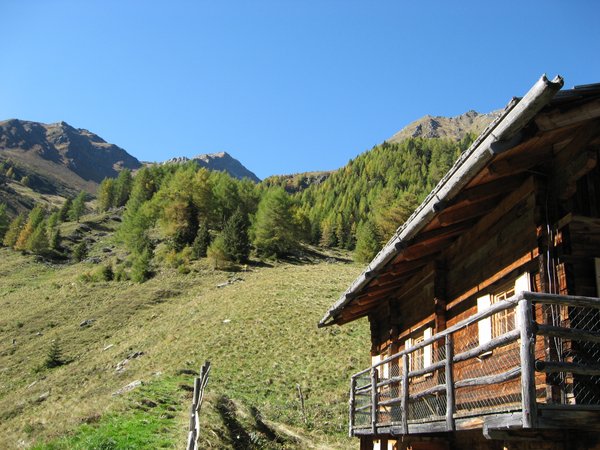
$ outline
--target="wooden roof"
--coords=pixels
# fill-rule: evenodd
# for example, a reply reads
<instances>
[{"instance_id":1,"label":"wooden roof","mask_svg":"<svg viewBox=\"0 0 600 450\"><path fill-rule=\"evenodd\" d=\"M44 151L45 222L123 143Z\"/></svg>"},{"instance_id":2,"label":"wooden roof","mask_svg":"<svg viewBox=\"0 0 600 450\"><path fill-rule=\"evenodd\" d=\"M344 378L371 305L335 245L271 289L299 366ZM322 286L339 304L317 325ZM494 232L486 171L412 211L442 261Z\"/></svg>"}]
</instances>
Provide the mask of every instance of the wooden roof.
<instances>
[{"instance_id":1,"label":"wooden roof","mask_svg":"<svg viewBox=\"0 0 600 450\"><path fill-rule=\"evenodd\" d=\"M566 160L574 157L583 145L600 143L600 83L558 92L564 83L560 76L550 81L544 75L522 99L512 99L503 112L476 140L461 156L446 175L407 221L398 230L381 251L319 322L319 326L347 323L366 315L440 254L445 249L520 186L529 171L536 166L554 157Z\"/></svg>"}]
</instances>

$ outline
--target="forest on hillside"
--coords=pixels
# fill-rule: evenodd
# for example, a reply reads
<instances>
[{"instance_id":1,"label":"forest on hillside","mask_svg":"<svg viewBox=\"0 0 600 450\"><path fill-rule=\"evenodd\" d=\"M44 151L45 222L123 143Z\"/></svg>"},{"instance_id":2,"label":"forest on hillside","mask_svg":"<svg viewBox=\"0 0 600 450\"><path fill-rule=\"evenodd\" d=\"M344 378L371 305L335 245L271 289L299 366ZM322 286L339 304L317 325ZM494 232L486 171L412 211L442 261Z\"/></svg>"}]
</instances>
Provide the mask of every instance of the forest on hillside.
<instances>
[{"instance_id":1,"label":"forest on hillside","mask_svg":"<svg viewBox=\"0 0 600 450\"><path fill-rule=\"evenodd\" d=\"M117 240L130 254L129 258L110 268L110 276L142 282L151 277L153 264L164 263L184 271L190 260L209 257L216 267L247 263L250 257L262 258L283 258L299 256L305 243L328 248L335 247L353 251L356 260L362 262L370 260L449 169L456 159L472 142L474 136L470 135L461 140L411 138L399 143L383 143L351 160L345 167L300 189L285 190L281 185L289 182L290 178L272 178L260 184L233 178L225 173L201 168L194 162L148 166L141 169L133 176L129 170L123 170L116 179L107 178L100 184L95 204L98 211L114 211L122 215L122 222L117 234ZM79 261L85 254L85 242L69 247L62 245L59 224L65 221L77 221L85 211L85 196L82 192L77 198L68 200L59 211L47 211L38 206L32 209L28 216L21 214L10 221L5 207L0 204L0 238L6 246L39 254L47 257L68 256Z\"/></svg>"}]
</instances>

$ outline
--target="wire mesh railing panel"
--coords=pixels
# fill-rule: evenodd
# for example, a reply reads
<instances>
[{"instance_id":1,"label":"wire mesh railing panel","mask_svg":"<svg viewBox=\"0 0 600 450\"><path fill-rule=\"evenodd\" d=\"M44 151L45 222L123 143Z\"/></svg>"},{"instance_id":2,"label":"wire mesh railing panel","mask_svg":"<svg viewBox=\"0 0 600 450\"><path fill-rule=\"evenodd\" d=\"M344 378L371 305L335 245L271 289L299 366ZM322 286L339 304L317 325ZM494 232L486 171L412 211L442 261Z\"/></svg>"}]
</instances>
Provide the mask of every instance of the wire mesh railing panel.
<instances>
[{"instance_id":1,"label":"wire mesh railing panel","mask_svg":"<svg viewBox=\"0 0 600 450\"><path fill-rule=\"evenodd\" d=\"M471 358L455 363L453 368L454 382L459 384L468 380L497 377L500 381L480 386L469 386L457 388L455 394L455 406L456 414L460 416L514 410L521 408L521 388L518 370L520 364L519 341L514 341L507 344L479 354ZM489 340L496 338L515 329L514 308L498 312L490 317L470 324L461 330L462 339L455 338L456 344L456 354L482 346L484 337ZM516 376L508 380L504 380L504 376L512 373Z\"/></svg>"},{"instance_id":2,"label":"wire mesh railing panel","mask_svg":"<svg viewBox=\"0 0 600 450\"><path fill-rule=\"evenodd\" d=\"M409 422L417 422L444 419L446 412L446 389L421 396L420 395L439 386L445 386L446 382L445 367L441 368L425 374L416 376L410 378L408 386L409 392L409 398L407 412L407 418ZM421 353L416 352L409 355L409 359L411 370L415 370L424 369L430 366L445 360L446 356L446 352L443 339L435 342L427 349L427 358L426 365L416 359L421 358Z\"/></svg>"},{"instance_id":3,"label":"wire mesh railing panel","mask_svg":"<svg viewBox=\"0 0 600 450\"><path fill-rule=\"evenodd\" d=\"M369 372L366 373L355 378L354 406L354 426L358 428L371 426L372 415L371 408L371 378Z\"/></svg>"},{"instance_id":4,"label":"wire mesh railing panel","mask_svg":"<svg viewBox=\"0 0 600 450\"><path fill-rule=\"evenodd\" d=\"M536 377L536 395L539 402L551 404L574 405L600 405L600 375L583 373L577 373L577 368L582 369L593 367L597 368L600 362L600 343L597 338L600 334L600 308L581 306L571 306L567 304L541 304L541 313L536 315L537 321L554 328L554 335L541 337L544 341L546 352L536 354L536 360L551 363L566 363L565 370L548 373ZM562 329L563 333L557 333L556 329ZM583 332L588 334L581 336L578 332ZM569 364L573 369L568 370Z\"/></svg>"}]
</instances>

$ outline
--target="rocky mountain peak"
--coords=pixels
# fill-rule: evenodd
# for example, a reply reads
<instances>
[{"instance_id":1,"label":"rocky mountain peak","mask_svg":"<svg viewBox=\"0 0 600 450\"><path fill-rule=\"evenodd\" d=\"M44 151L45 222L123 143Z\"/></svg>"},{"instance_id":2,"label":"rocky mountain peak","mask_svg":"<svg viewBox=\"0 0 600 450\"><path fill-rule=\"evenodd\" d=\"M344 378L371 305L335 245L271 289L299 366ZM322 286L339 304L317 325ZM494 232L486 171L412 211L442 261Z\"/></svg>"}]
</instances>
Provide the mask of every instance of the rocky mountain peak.
<instances>
[{"instance_id":1,"label":"rocky mountain peak","mask_svg":"<svg viewBox=\"0 0 600 450\"><path fill-rule=\"evenodd\" d=\"M426 138L445 138L457 140L461 139L468 133L480 134L488 124L492 122L499 114L499 111L483 114L470 110L461 115L453 117L433 116L427 115L408 125L389 139L388 142L398 142L405 139L421 137Z\"/></svg>"}]
</instances>

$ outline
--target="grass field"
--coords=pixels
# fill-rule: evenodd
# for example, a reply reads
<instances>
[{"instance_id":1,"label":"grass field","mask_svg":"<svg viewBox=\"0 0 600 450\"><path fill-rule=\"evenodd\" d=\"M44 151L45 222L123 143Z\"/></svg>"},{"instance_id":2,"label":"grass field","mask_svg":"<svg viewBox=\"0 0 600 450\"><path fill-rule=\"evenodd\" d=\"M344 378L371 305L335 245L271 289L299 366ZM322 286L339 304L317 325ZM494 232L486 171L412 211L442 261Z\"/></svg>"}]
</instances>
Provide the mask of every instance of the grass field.
<instances>
[{"instance_id":1,"label":"grass field","mask_svg":"<svg viewBox=\"0 0 600 450\"><path fill-rule=\"evenodd\" d=\"M83 282L80 275L96 268L90 263L51 265L7 249L0 249L0 438L0 448L50 448L63 449L180 448L185 447L193 374L207 358L213 366L201 417L201 448L352 448L354 442L346 437L348 377L369 364L369 325L363 321L339 328L317 329L316 324L326 310L362 269L340 258L313 258L302 263L271 263L251 265L246 272L214 271L205 260L192 263L190 274L182 274L174 269L158 269L155 277L142 285L129 282ZM108 260L119 256L110 249L111 233L105 229L97 232L91 254ZM43 367L53 340L57 340L67 363L54 369ZM115 395L117 390L139 379L142 385L127 393ZM297 384L305 395L305 412L301 413Z\"/></svg>"}]
</instances>

